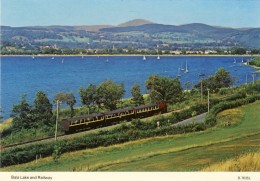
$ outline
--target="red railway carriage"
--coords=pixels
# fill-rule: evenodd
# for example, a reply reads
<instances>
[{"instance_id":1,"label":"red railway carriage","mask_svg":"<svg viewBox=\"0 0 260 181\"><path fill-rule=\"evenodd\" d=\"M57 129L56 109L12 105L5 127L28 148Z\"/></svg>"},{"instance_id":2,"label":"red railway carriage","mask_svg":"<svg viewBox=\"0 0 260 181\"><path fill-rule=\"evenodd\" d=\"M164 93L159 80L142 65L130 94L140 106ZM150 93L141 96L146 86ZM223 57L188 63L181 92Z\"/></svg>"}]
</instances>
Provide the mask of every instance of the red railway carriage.
<instances>
[{"instance_id":1,"label":"red railway carriage","mask_svg":"<svg viewBox=\"0 0 260 181\"><path fill-rule=\"evenodd\" d=\"M94 128L107 126L109 125L116 124L122 121L130 121L134 118L143 118L167 112L167 107L166 102L162 101L157 104L153 104L138 106L139 107L120 109L116 110L98 114L94 114L83 116L73 118L63 119L61 125L62 128L65 133L65 134L77 132L85 130Z\"/></svg>"},{"instance_id":2,"label":"red railway carriage","mask_svg":"<svg viewBox=\"0 0 260 181\"><path fill-rule=\"evenodd\" d=\"M89 129L91 128L95 128L101 126L103 121L105 120L103 114L90 114L92 115L88 115L79 117L64 119L63 119L61 123L62 128L66 135L68 133L76 132Z\"/></svg>"},{"instance_id":3,"label":"red railway carriage","mask_svg":"<svg viewBox=\"0 0 260 181\"><path fill-rule=\"evenodd\" d=\"M104 113L105 119L106 124L109 125L115 124L122 121L129 121L135 117L135 112L134 108L127 108L123 109L120 109Z\"/></svg>"}]
</instances>

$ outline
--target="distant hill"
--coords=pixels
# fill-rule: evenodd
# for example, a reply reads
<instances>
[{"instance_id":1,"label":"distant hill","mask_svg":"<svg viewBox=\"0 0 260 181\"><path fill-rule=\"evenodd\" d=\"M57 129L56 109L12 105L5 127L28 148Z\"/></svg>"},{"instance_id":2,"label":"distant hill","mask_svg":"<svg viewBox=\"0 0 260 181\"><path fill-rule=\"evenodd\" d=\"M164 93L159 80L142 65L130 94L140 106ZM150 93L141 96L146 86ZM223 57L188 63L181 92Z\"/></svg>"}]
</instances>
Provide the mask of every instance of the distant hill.
<instances>
[{"instance_id":1,"label":"distant hill","mask_svg":"<svg viewBox=\"0 0 260 181\"><path fill-rule=\"evenodd\" d=\"M156 24L152 22L144 19L133 19L135 20L128 21L124 23L117 25L120 27L137 26L148 24Z\"/></svg>"},{"instance_id":2,"label":"distant hill","mask_svg":"<svg viewBox=\"0 0 260 181\"><path fill-rule=\"evenodd\" d=\"M260 48L260 28L232 28L212 26L199 23L195 23L176 26L177 25L171 25L157 24L147 20L140 19L136 19L118 25L118 26L107 25L85 26L43 26L17 27L1 26L1 36L2 40L1 48L12 47L16 47L24 49L39 49L48 46L53 46L61 48L72 48L95 49L103 49L115 47L118 48L126 48L130 47L142 49L146 48L151 49L156 49L158 46L164 49L176 49L186 48L190 49L213 48L230 48L237 46L248 48Z\"/></svg>"}]
</instances>

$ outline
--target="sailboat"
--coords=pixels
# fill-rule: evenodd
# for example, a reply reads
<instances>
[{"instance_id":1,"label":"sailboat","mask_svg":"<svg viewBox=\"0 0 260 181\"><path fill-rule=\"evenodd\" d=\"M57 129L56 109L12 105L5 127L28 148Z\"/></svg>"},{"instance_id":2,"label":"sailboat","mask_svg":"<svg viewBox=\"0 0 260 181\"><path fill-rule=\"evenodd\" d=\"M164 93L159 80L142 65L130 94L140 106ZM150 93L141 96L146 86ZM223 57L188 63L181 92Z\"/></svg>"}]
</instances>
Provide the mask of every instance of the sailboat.
<instances>
[{"instance_id":1,"label":"sailboat","mask_svg":"<svg viewBox=\"0 0 260 181\"><path fill-rule=\"evenodd\" d=\"M184 71L183 64L181 62L181 70Z\"/></svg>"},{"instance_id":2,"label":"sailboat","mask_svg":"<svg viewBox=\"0 0 260 181\"><path fill-rule=\"evenodd\" d=\"M157 59L158 60L160 60L160 56L158 54Z\"/></svg>"},{"instance_id":3,"label":"sailboat","mask_svg":"<svg viewBox=\"0 0 260 181\"><path fill-rule=\"evenodd\" d=\"M236 59L235 58L233 63L236 63Z\"/></svg>"},{"instance_id":4,"label":"sailboat","mask_svg":"<svg viewBox=\"0 0 260 181\"><path fill-rule=\"evenodd\" d=\"M186 66L185 73L188 73L189 71L187 65L187 60L186 62Z\"/></svg>"},{"instance_id":5,"label":"sailboat","mask_svg":"<svg viewBox=\"0 0 260 181\"><path fill-rule=\"evenodd\" d=\"M146 58L147 57L143 56L143 60L146 60Z\"/></svg>"},{"instance_id":6,"label":"sailboat","mask_svg":"<svg viewBox=\"0 0 260 181\"><path fill-rule=\"evenodd\" d=\"M177 77L181 77L180 71L181 69L179 66L178 70L178 74Z\"/></svg>"},{"instance_id":7,"label":"sailboat","mask_svg":"<svg viewBox=\"0 0 260 181\"><path fill-rule=\"evenodd\" d=\"M54 59L54 57L50 58L53 59Z\"/></svg>"},{"instance_id":8,"label":"sailboat","mask_svg":"<svg viewBox=\"0 0 260 181\"><path fill-rule=\"evenodd\" d=\"M63 64L64 63L64 59L63 58L61 63Z\"/></svg>"}]
</instances>

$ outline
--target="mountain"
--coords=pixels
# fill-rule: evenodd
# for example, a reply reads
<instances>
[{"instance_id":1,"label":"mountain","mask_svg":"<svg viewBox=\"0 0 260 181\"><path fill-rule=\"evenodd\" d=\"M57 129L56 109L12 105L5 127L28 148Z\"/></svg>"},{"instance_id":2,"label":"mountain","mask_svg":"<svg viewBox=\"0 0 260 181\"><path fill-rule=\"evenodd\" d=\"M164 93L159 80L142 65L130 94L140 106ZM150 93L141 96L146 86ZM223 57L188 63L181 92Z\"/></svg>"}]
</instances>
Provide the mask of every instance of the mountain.
<instances>
[{"instance_id":1,"label":"mountain","mask_svg":"<svg viewBox=\"0 0 260 181\"><path fill-rule=\"evenodd\" d=\"M142 19L137 19L117 25L119 26L106 25L84 26L42 26L20 27L1 26L1 36L2 40L1 45L2 50L8 51L14 47L18 49L37 50L41 49L44 47L73 48L94 49L105 49L114 47L119 48L127 48L131 47L137 49L149 49L153 50L159 47L167 50L187 48L188 49L196 49L215 48L228 49L237 46L248 48L260 48L260 28L233 28L205 25L207 24L196 23L181 25L172 25L158 24Z\"/></svg>"},{"instance_id":2,"label":"mountain","mask_svg":"<svg viewBox=\"0 0 260 181\"><path fill-rule=\"evenodd\" d=\"M135 20L131 20L124 23L117 25L120 27L136 26L138 26L148 24L156 24L148 20L142 19L133 19Z\"/></svg>"}]
</instances>

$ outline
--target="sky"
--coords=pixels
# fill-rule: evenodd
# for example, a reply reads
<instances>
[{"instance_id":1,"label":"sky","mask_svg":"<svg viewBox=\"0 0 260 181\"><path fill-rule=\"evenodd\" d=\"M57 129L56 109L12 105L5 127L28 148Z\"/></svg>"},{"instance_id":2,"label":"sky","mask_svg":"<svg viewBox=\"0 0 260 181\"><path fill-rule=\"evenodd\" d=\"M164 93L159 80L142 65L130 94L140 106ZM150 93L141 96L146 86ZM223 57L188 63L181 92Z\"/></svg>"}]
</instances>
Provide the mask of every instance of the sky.
<instances>
[{"instance_id":1,"label":"sky","mask_svg":"<svg viewBox=\"0 0 260 181\"><path fill-rule=\"evenodd\" d=\"M156 23L174 25L179 25L191 23L202 23L210 25L219 26L239 28L244 27L260 27L260 0L1 0L1 25L18 27L23 26L36 26L59 25L117 25L133 19L146 19Z\"/></svg>"}]
</instances>

